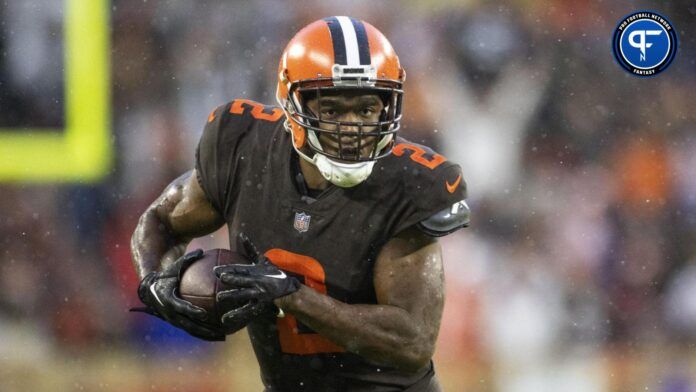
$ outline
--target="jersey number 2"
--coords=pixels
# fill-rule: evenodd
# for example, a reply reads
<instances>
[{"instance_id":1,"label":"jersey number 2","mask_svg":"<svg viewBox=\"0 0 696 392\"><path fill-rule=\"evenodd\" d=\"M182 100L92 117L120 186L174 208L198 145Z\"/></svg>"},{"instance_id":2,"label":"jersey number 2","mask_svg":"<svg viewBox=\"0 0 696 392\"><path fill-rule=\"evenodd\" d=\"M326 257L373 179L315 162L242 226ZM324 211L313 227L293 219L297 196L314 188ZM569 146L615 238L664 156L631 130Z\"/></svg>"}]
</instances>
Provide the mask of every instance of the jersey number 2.
<instances>
[{"instance_id":1,"label":"jersey number 2","mask_svg":"<svg viewBox=\"0 0 696 392\"><path fill-rule=\"evenodd\" d=\"M346 351L344 349L320 335L315 333L299 333L297 319L288 313L284 318L277 318L277 327L281 349L284 353L295 354L311 354ZM324 269L316 259L280 249L271 249L264 254L278 267L304 277L304 284L322 294L327 294Z\"/></svg>"},{"instance_id":2,"label":"jersey number 2","mask_svg":"<svg viewBox=\"0 0 696 392\"><path fill-rule=\"evenodd\" d=\"M393 148L393 154L398 157L402 156L407 149L410 153L410 159L432 170L447 160L444 156L436 153L430 158L425 158L426 151L420 147L412 144L404 143L400 143Z\"/></svg>"},{"instance_id":3,"label":"jersey number 2","mask_svg":"<svg viewBox=\"0 0 696 392\"><path fill-rule=\"evenodd\" d=\"M257 102L245 99L235 99L233 103L230 108L230 114L243 114L245 110L244 104L251 107L251 116L256 119L274 122L278 120L282 117L283 113L281 109L277 108L273 108L271 113L264 112L265 106Z\"/></svg>"}]
</instances>

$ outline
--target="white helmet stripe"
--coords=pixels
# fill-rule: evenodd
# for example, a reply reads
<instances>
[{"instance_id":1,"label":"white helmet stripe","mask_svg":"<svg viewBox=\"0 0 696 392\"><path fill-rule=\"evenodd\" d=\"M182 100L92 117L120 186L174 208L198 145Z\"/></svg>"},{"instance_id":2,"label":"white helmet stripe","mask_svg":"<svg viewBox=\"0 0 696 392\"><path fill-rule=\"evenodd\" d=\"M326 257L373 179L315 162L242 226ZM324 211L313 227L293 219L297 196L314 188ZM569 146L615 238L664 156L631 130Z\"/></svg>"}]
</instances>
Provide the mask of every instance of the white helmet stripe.
<instances>
[{"instance_id":1,"label":"white helmet stripe","mask_svg":"<svg viewBox=\"0 0 696 392\"><path fill-rule=\"evenodd\" d=\"M353 24L350 18L346 16L337 16L336 19L338 20L342 30L345 44L347 59L347 67L360 67L360 55L357 35Z\"/></svg>"}]
</instances>

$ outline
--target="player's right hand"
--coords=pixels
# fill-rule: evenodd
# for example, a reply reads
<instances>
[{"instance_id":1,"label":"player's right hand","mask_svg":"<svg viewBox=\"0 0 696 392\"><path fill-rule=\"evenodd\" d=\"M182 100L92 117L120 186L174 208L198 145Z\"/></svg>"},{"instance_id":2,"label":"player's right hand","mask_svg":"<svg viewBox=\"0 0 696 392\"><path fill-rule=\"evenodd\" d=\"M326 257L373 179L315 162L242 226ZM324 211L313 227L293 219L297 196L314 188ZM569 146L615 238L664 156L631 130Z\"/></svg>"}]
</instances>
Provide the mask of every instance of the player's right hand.
<instances>
[{"instance_id":1,"label":"player's right hand","mask_svg":"<svg viewBox=\"0 0 696 392\"><path fill-rule=\"evenodd\" d=\"M139 299L147 306L130 310L144 312L160 318L198 338L209 341L225 341L225 333L201 322L206 316L206 311L180 298L176 294L180 281L181 271L203 256L203 251L198 249L181 257L171 264L158 271L153 271L147 274L140 283L138 290Z\"/></svg>"}]
</instances>

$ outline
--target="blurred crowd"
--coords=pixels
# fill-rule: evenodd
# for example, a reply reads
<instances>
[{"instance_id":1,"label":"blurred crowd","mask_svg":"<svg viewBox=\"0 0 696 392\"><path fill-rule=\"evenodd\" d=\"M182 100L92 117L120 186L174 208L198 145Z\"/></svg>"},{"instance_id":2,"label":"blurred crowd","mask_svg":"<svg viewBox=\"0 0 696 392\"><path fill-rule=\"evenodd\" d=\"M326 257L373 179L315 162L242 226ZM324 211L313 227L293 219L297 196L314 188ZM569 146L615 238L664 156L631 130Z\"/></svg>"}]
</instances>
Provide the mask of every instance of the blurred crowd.
<instances>
[{"instance_id":1,"label":"blurred crowd","mask_svg":"<svg viewBox=\"0 0 696 392\"><path fill-rule=\"evenodd\" d=\"M131 265L129 241L139 215L170 181L193 166L194 149L208 113L219 104L240 97L274 104L277 60L286 42L301 26L327 15L348 14L371 22L390 38L407 72L403 137L432 146L463 166L472 210L472 226L443 239L447 286L447 301L436 361L453 390L548 391L655 390L673 392L696 391L696 130L696 22L696 6L685 0L664 1L657 5L638 2L510 1L267 1L244 2L208 1L112 1L112 100L115 159L113 172L99 184L0 184L0 361L70 355L113 348L157 353L162 347L201 357L217 352L155 321L126 312L136 304L137 279ZM28 0L0 3L0 127L63 126L61 69L62 1ZM680 46L672 68L655 78L639 79L624 72L613 59L609 40L618 20L629 12L647 7L668 16L679 32ZM225 232L194 241L193 247L227 247Z\"/></svg>"}]
</instances>

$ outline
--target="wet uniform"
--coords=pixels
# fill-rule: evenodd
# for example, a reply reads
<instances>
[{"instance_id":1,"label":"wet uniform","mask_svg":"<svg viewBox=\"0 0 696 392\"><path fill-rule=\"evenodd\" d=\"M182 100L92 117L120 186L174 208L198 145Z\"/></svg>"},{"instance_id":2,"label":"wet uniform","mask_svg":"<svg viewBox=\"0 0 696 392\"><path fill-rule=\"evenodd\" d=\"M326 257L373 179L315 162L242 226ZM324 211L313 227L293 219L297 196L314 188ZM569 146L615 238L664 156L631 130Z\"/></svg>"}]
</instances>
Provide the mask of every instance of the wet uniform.
<instances>
[{"instance_id":1,"label":"wet uniform","mask_svg":"<svg viewBox=\"0 0 696 392\"><path fill-rule=\"evenodd\" d=\"M298 181L299 159L291 144L291 135L283 129L284 116L281 109L245 100L235 100L216 109L209 117L196 153L196 167L200 184L212 204L222 215L229 226L231 247L238 232L244 232L272 262L311 288L348 304L376 304L373 280L373 267L381 247L396 234L465 198L466 189L459 166L425 147L398 138L393 154L377 161L371 175L362 183L352 188L330 187L318 194L310 194L302 181ZM391 368L372 364L360 356L350 353L301 324L291 314L283 318L261 318L250 324L248 330L261 370L262 379L267 391L344 391L374 391L431 390L435 382L432 363L416 373L407 373Z\"/></svg>"}]
</instances>

